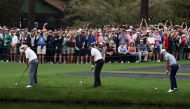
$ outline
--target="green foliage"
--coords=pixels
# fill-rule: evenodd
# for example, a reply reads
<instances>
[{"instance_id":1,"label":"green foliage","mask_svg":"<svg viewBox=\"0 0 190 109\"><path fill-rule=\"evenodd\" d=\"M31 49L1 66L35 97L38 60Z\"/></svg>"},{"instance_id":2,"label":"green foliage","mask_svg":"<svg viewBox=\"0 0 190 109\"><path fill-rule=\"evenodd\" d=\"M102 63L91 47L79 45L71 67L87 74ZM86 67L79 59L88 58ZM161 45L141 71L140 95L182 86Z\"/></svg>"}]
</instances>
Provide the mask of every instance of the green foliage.
<instances>
[{"instance_id":1,"label":"green foliage","mask_svg":"<svg viewBox=\"0 0 190 109\"><path fill-rule=\"evenodd\" d=\"M101 25L110 24L131 24L136 25L134 24L139 24L140 20L140 0L69 0L64 0L62 1L67 1L67 4L65 12L65 18L64 18L66 22L70 22L67 24L79 25L83 25L88 23L93 25L97 25L97 24ZM150 19L149 23L154 24L155 24L163 20L170 19L175 23L179 24L183 21L190 23L190 19L189 21L190 15L190 1L188 0L149 0L149 17Z\"/></svg>"},{"instance_id":2,"label":"green foliage","mask_svg":"<svg viewBox=\"0 0 190 109\"><path fill-rule=\"evenodd\" d=\"M17 22L19 18L19 11L22 6L22 4L23 0L0 0L0 24L10 26L14 26L12 25L19 23Z\"/></svg>"},{"instance_id":3,"label":"green foliage","mask_svg":"<svg viewBox=\"0 0 190 109\"><path fill-rule=\"evenodd\" d=\"M61 25L72 26L82 26L88 24L96 26L110 24L108 25L123 24L131 24L136 25L140 23L140 12L141 0L61 0L66 3L65 4L64 18L60 19L59 18L59 22L65 22ZM149 17L150 19L149 23L154 24L155 24L163 20L170 19L176 24L181 24L181 22L186 21L189 25L190 23L190 0L149 0ZM13 26L14 24L18 24L20 9L22 6L23 0L15 0L18 2L14 2L14 0L0 0L0 24L4 25ZM48 21L54 23L58 22L56 20L52 21L51 17Z\"/></svg>"}]
</instances>

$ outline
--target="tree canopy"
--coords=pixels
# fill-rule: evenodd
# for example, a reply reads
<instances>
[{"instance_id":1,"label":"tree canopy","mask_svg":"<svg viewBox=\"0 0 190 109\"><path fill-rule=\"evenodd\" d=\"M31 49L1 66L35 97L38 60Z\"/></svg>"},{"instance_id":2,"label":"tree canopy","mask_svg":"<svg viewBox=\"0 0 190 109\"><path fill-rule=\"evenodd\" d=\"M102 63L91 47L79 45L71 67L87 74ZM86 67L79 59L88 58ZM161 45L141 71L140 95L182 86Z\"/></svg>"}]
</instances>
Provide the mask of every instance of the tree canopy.
<instances>
[{"instance_id":1,"label":"tree canopy","mask_svg":"<svg viewBox=\"0 0 190 109\"><path fill-rule=\"evenodd\" d=\"M108 25L123 24L130 24L137 25L141 21L140 16L140 12L141 0L63 0L61 1L65 2L65 7L64 16L60 21L67 26L81 26L87 24L93 25L94 26L101 25L105 25L110 24ZM181 24L181 22L186 21L189 25L190 23L190 0L149 0L149 23L154 24L155 24L163 20L163 21L167 19L171 19L174 23ZM11 26L18 22L19 17L19 13L23 0L17 0L17 2L13 2L13 0L0 0L0 24L7 25Z\"/></svg>"}]
</instances>

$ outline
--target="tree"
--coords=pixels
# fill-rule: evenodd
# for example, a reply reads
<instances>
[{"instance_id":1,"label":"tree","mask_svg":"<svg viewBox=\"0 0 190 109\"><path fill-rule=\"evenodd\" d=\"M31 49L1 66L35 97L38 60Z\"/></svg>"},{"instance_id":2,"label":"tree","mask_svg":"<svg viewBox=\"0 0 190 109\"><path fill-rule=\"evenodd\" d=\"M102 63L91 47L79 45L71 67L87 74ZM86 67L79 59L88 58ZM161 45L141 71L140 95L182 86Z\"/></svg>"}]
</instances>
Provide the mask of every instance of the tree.
<instances>
[{"instance_id":1,"label":"tree","mask_svg":"<svg viewBox=\"0 0 190 109\"><path fill-rule=\"evenodd\" d=\"M15 24L19 24L17 23L19 19L19 15L20 7L22 7L23 0L16 0L16 2L12 0L0 0L0 23L1 25L14 26Z\"/></svg>"}]
</instances>

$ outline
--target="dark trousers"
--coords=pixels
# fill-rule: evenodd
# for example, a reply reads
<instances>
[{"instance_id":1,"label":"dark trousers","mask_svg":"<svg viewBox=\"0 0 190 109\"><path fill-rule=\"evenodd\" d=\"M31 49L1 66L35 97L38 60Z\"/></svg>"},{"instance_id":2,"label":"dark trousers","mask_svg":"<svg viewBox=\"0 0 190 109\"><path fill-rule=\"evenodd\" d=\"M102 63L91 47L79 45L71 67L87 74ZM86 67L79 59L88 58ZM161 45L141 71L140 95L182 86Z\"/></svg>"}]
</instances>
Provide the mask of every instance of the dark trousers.
<instances>
[{"instance_id":1,"label":"dark trousers","mask_svg":"<svg viewBox=\"0 0 190 109\"><path fill-rule=\"evenodd\" d=\"M6 46L3 46L2 51L2 57L4 61L9 60L10 51L10 47Z\"/></svg>"},{"instance_id":2,"label":"dark trousers","mask_svg":"<svg viewBox=\"0 0 190 109\"><path fill-rule=\"evenodd\" d=\"M95 66L94 79L94 86L97 87L99 85L101 85L100 75L102 67L103 67L104 63L103 59L100 59L95 62L96 65Z\"/></svg>"},{"instance_id":3,"label":"dark trousers","mask_svg":"<svg viewBox=\"0 0 190 109\"><path fill-rule=\"evenodd\" d=\"M127 55L123 54L122 54L117 55L119 56L119 62L123 61L124 62L128 61L127 60Z\"/></svg>"},{"instance_id":4,"label":"dark trousers","mask_svg":"<svg viewBox=\"0 0 190 109\"><path fill-rule=\"evenodd\" d=\"M0 60L2 60L3 59L2 54L2 46L0 46Z\"/></svg>"},{"instance_id":5,"label":"dark trousers","mask_svg":"<svg viewBox=\"0 0 190 109\"><path fill-rule=\"evenodd\" d=\"M47 62L51 62L49 61L53 62L54 60L54 55L55 51L54 53L55 49L55 48L51 46L47 46L47 50L46 55Z\"/></svg>"},{"instance_id":6,"label":"dark trousers","mask_svg":"<svg viewBox=\"0 0 190 109\"><path fill-rule=\"evenodd\" d=\"M171 85L171 89L174 90L174 88L177 88L176 75L177 72L179 68L179 65L178 64L174 64L170 66L170 79Z\"/></svg>"}]
</instances>

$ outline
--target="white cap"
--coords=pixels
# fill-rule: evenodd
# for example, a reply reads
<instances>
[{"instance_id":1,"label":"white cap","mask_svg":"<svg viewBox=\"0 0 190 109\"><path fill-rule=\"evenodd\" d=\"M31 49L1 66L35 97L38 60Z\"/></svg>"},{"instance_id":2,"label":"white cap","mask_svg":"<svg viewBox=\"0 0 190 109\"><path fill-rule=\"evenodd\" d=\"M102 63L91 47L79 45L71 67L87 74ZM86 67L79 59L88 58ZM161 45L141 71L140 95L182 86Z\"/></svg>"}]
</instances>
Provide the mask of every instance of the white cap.
<instances>
[{"instance_id":1,"label":"white cap","mask_svg":"<svg viewBox=\"0 0 190 109\"><path fill-rule=\"evenodd\" d=\"M166 49L162 49L161 51L161 55L163 52L166 52Z\"/></svg>"},{"instance_id":2,"label":"white cap","mask_svg":"<svg viewBox=\"0 0 190 109\"><path fill-rule=\"evenodd\" d=\"M23 45L22 44L21 49L27 48L29 46L25 45Z\"/></svg>"}]
</instances>

